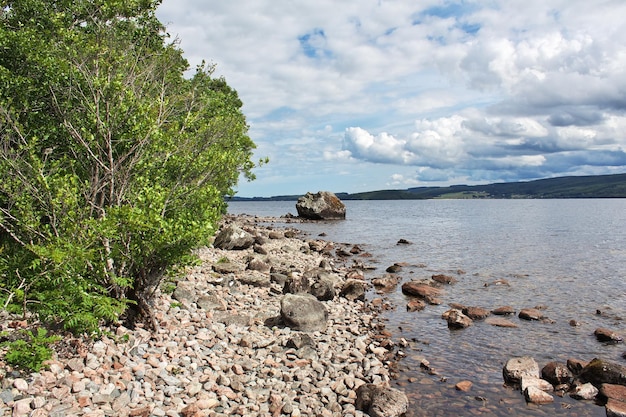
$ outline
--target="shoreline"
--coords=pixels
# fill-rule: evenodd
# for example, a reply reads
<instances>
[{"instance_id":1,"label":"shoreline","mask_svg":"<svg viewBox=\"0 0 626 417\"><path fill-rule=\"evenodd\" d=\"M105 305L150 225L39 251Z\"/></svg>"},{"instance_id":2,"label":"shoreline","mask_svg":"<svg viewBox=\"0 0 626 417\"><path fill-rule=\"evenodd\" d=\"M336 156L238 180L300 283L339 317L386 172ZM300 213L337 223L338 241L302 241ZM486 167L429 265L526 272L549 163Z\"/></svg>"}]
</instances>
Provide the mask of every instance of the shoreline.
<instances>
[{"instance_id":1,"label":"shoreline","mask_svg":"<svg viewBox=\"0 0 626 417\"><path fill-rule=\"evenodd\" d=\"M79 339L66 339L57 346L58 354L40 373L21 375L8 371L1 377L0 416L29 416L65 415L96 416L225 416L229 415L262 416L365 416L357 407L357 388L366 384L389 386L391 361L386 346L393 345L378 317L378 308L364 301L352 300L339 295L323 303L329 313L325 330L301 333L286 326L280 320L280 301L283 295L283 279L289 275L299 276L310 270L322 269L332 276L336 288L340 290L345 281L364 275L336 251L355 249L351 246L308 237L288 226L298 219L225 215L223 224L236 223L256 236L256 247L243 250L203 248L196 251L202 264L188 269L175 283L176 289L170 294L158 293L153 311L160 328L154 333L139 327L133 330L120 326L110 329L111 335L87 344ZM284 223L285 228L273 227L270 223ZM7 322L1 330L9 330Z\"/></svg>"}]
</instances>

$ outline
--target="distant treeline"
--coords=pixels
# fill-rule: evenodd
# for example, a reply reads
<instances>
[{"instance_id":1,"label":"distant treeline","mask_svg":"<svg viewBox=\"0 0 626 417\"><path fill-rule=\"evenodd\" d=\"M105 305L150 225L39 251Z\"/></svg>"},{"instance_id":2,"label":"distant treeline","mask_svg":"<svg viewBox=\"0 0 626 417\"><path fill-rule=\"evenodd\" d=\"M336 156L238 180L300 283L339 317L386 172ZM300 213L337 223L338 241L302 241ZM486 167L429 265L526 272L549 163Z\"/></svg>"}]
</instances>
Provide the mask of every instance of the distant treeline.
<instances>
[{"instance_id":1,"label":"distant treeline","mask_svg":"<svg viewBox=\"0 0 626 417\"><path fill-rule=\"evenodd\" d=\"M388 200L445 198L450 199L529 199L548 198L552 199L561 198L626 198L626 174L615 174L613 175L581 176L572 176L544 179L522 182L497 183L482 185L456 185L444 187L418 187L400 190L382 190L358 193L335 193L341 200ZM238 197L233 197L231 201L296 201L301 195L282 195L284 196L246 198ZM319 190L308 190L314 192Z\"/></svg>"}]
</instances>

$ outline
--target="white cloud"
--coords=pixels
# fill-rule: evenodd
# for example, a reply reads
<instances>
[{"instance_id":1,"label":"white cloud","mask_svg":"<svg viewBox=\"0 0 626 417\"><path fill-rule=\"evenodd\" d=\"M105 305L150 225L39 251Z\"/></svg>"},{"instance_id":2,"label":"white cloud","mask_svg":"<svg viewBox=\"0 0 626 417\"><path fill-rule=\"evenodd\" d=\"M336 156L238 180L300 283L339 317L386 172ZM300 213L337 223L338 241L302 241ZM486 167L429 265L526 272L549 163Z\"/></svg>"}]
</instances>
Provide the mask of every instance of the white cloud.
<instances>
[{"instance_id":1,"label":"white cloud","mask_svg":"<svg viewBox=\"0 0 626 417\"><path fill-rule=\"evenodd\" d=\"M269 0L240 0L236 2L207 2L200 0L164 0L157 14L171 33L180 37L182 47L193 66L203 59L217 64L216 75L222 75L238 91L251 127L250 135L259 146L258 156L269 155L272 175L284 176L280 187L304 187L306 177L324 181L315 174L351 171L355 188L404 181L393 177L398 166L412 167L419 181L514 179L600 171L613 172L622 164L626 171L626 39L622 34L626 3L621 0L590 2L586 0L499 0L463 2L372 0L353 2L295 0L279 4ZM373 170L356 168L373 162L377 166L376 179L366 178ZM249 187L262 186L265 178L257 172L258 180Z\"/></svg>"}]
</instances>

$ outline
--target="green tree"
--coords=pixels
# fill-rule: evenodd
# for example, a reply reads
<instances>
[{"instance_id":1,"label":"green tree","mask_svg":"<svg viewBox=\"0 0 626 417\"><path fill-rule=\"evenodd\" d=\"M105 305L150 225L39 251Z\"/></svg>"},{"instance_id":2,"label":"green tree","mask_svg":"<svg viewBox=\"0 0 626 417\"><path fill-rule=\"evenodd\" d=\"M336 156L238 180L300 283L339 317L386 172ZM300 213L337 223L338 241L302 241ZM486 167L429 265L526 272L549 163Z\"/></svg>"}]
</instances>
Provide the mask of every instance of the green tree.
<instances>
[{"instance_id":1,"label":"green tree","mask_svg":"<svg viewBox=\"0 0 626 417\"><path fill-rule=\"evenodd\" d=\"M202 244L212 235L225 208L223 196L231 194L241 175L253 180L251 155L254 148L237 93L221 78L213 78L214 67L202 64L189 79L183 75L189 66L176 42L171 42L154 13L159 2L152 0L0 0L0 217L0 299L7 308L35 311L43 319L61 322L69 329L94 331L102 320L114 320L126 311L150 318L150 302L165 272L188 262L192 248Z\"/></svg>"}]
</instances>

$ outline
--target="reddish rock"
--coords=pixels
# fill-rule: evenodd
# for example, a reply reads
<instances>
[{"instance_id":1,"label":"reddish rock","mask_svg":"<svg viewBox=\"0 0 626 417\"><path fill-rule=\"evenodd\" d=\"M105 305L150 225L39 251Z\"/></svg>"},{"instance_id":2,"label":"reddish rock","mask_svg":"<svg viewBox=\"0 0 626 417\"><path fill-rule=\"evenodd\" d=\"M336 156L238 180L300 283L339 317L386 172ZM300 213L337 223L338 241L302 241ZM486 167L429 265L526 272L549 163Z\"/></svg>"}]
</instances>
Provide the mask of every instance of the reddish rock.
<instances>
[{"instance_id":1,"label":"reddish rock","mask_svg":"<svg viewBox=\"0 0 626 417\"><path fill-rule=\"evenodd\" d=\"M411 281L402 285L402 292L405 294L419 297L424 299L431 304L437 304L441 302L437 299L441 294L441 290L426 284L421 283L413 281Z\"/></svg>"},{"instance_id":2,"label":"reddish rock","mask_svg":"<svg viewBox=\"0 0 626 417\"><path fill-rule=\"evenodd\" d=\"M321 191L315 194L310 192L299 198L296 204L296 207L299 217L312 220L328 220L345 219L346 213L346 208L344 204L334 193L326 191Z\"/></svg>"},{"instance_id":3,"label":"reddish rock","mask_svg":"<svg viewBox=\"0 0 626 417\"><path fill-rule=\"evenodd\" d=\"M530 386L524 391L524 395L527 401L534 404L546 404L554 402L554 397L551 395L534 386Z\"/></svg>"},{"instance_id":4,"label":"reddish rock","mask_svg":"<svg viewBox=\"0 0 626 417\"><path fill-rule=\"evenodd\" d=\"M472 319L465 315L461 312L457 310L453 309L445 313L446 318L449 329L462 329L471 326L473 322Z\"/></svg>"},{"instance_id":5,"label":"reddish rock","mask_svg":"<svg viewBox=\"0 0 626 417\"><path fill-rule=\"evenodd\" d=\"M619 401L626 403L626 386L622 385L608 384L603 384L600 388L599 392L601 397L607 400L611 399Z\"/></svg>"},{"instance_id":6,"label":"reddish rock","mask_svg":"<svg viewBox=\"0 0 626 417\"><path fill-rule=\"evenodd\" d=\"M517 324L507 319L499 317L489 317L485 320L485 324L486 323L493 326L505 328L517 328L518 326Z\"/></svg>"},{"instance_id":7,"label":"reddish rock","mask_svg":"<svg viewBox=\"0 0 626 417\"><path fill-rule=\"evenodd\" d=\"M434 281L439 283L442 284L452 284L457 282L457 281L454 277L442 274L436 274L431 277Z\"/></svg>"},{"instance_id":8,"label":"reddish rock","mask_svg":"<svg viewBox=\"0 0 626 417\"><path fill-rule=\"evenodd\" d=\"M598 328L594 331L594 335L598 341L602 342L617 343L623 341L623 338L619 334L612 330L605 328Z\"/></svg>"},{"instance_id":9,"label":"reddish rock","mask_svg":"<svg viewBox=\"0 0 626 417\"><path fill-rule=\"evenodd\" d=\"M382 277L376 278L372 280L372 284L378 289L384 290L386 291L391 290L395 288L399 282L399 277L391 274L387 274Z\"/></svg>"},{"instance_id":10,"label":"reddish rock","mask_svg":"<svg viewBox=\"0 0 626 417\"><path fill-rule=\"evenodd\" d=\"M495 315L512 315L516 312L514 308L510 306L503 306L495 309L490 312Z\"/></svg>"},{"instance_id":11,"label":"reddish rock","mask_svg":"<svg viewBox=\"0 0 626 417\"><path fill-rule=\"evenodd\" d=\"M605 406L606 412L606 417L626 417L626 404L625 402L609 399Z\"/></svg>"},{"instance_id":12,"label":"reddish rock","mask_svg":"<svg viewBox=\"0 0 626 417\"><path fill-rule=\"evenodd\" d=\"M455 385L455 389L459 391L466 392L468 392L471 388L473 385L474 384L470 381L461 381L456 384Z\"/></svg>"},{"instance_id":13,"label":"reddish rock","mask_svg":"<svg viewBox=\"0 0 626 417\"><path fill-rule=\"evenodd\" d=\"M588 363L577 359L571 358L567 360L567 366L570 371L575 375L581 374L580 373Z\"/></svg>"},{"instance_id":14,"label":"reddish rock","mask_svg":"<svg viewBox=\"0 0 626 417\"><path fill-rule=\"evenodd\" d=\"M479 307L467 307L462 310L463 314L464 314L473 320L480 320L484 319L490 315L489 311L483 308Z\"/></svg>"},{"instance_id":15,"label":"reddish rock","mask_svg":"<svg viewBox=\"0 0 626 417\"><path fill-rule=\"evenodd\" d=\"M567 368L566 364L555 362L550 362L543 367L541 372L542 378L548 381L553 385L567 384L572 380L573 376L571 371Z\"/></svg>"},{"instance_id":16,"label":"reddish rock","mask_svg":"<svg viewBox=\"0 0 626 417\"><path fill-rule=\"evenodd\" d=\"M422 300L417 299L413 299L408 302L406 307L408 312L411 312L420 311L424 309L426 305Z\"/></svg>"},{"instance_id":17,"label":"reddish rock","mask_svg":"<svg viewBox=\"0 0 626 417\"><path fill-rule=\"evenodd\" d=\"M528 320L531 321L542 320L544 317L543 313L539 310L534 308L529 308L531 309L522 309L518 315L520 319Z\"/></svg>"}]
</instances>

